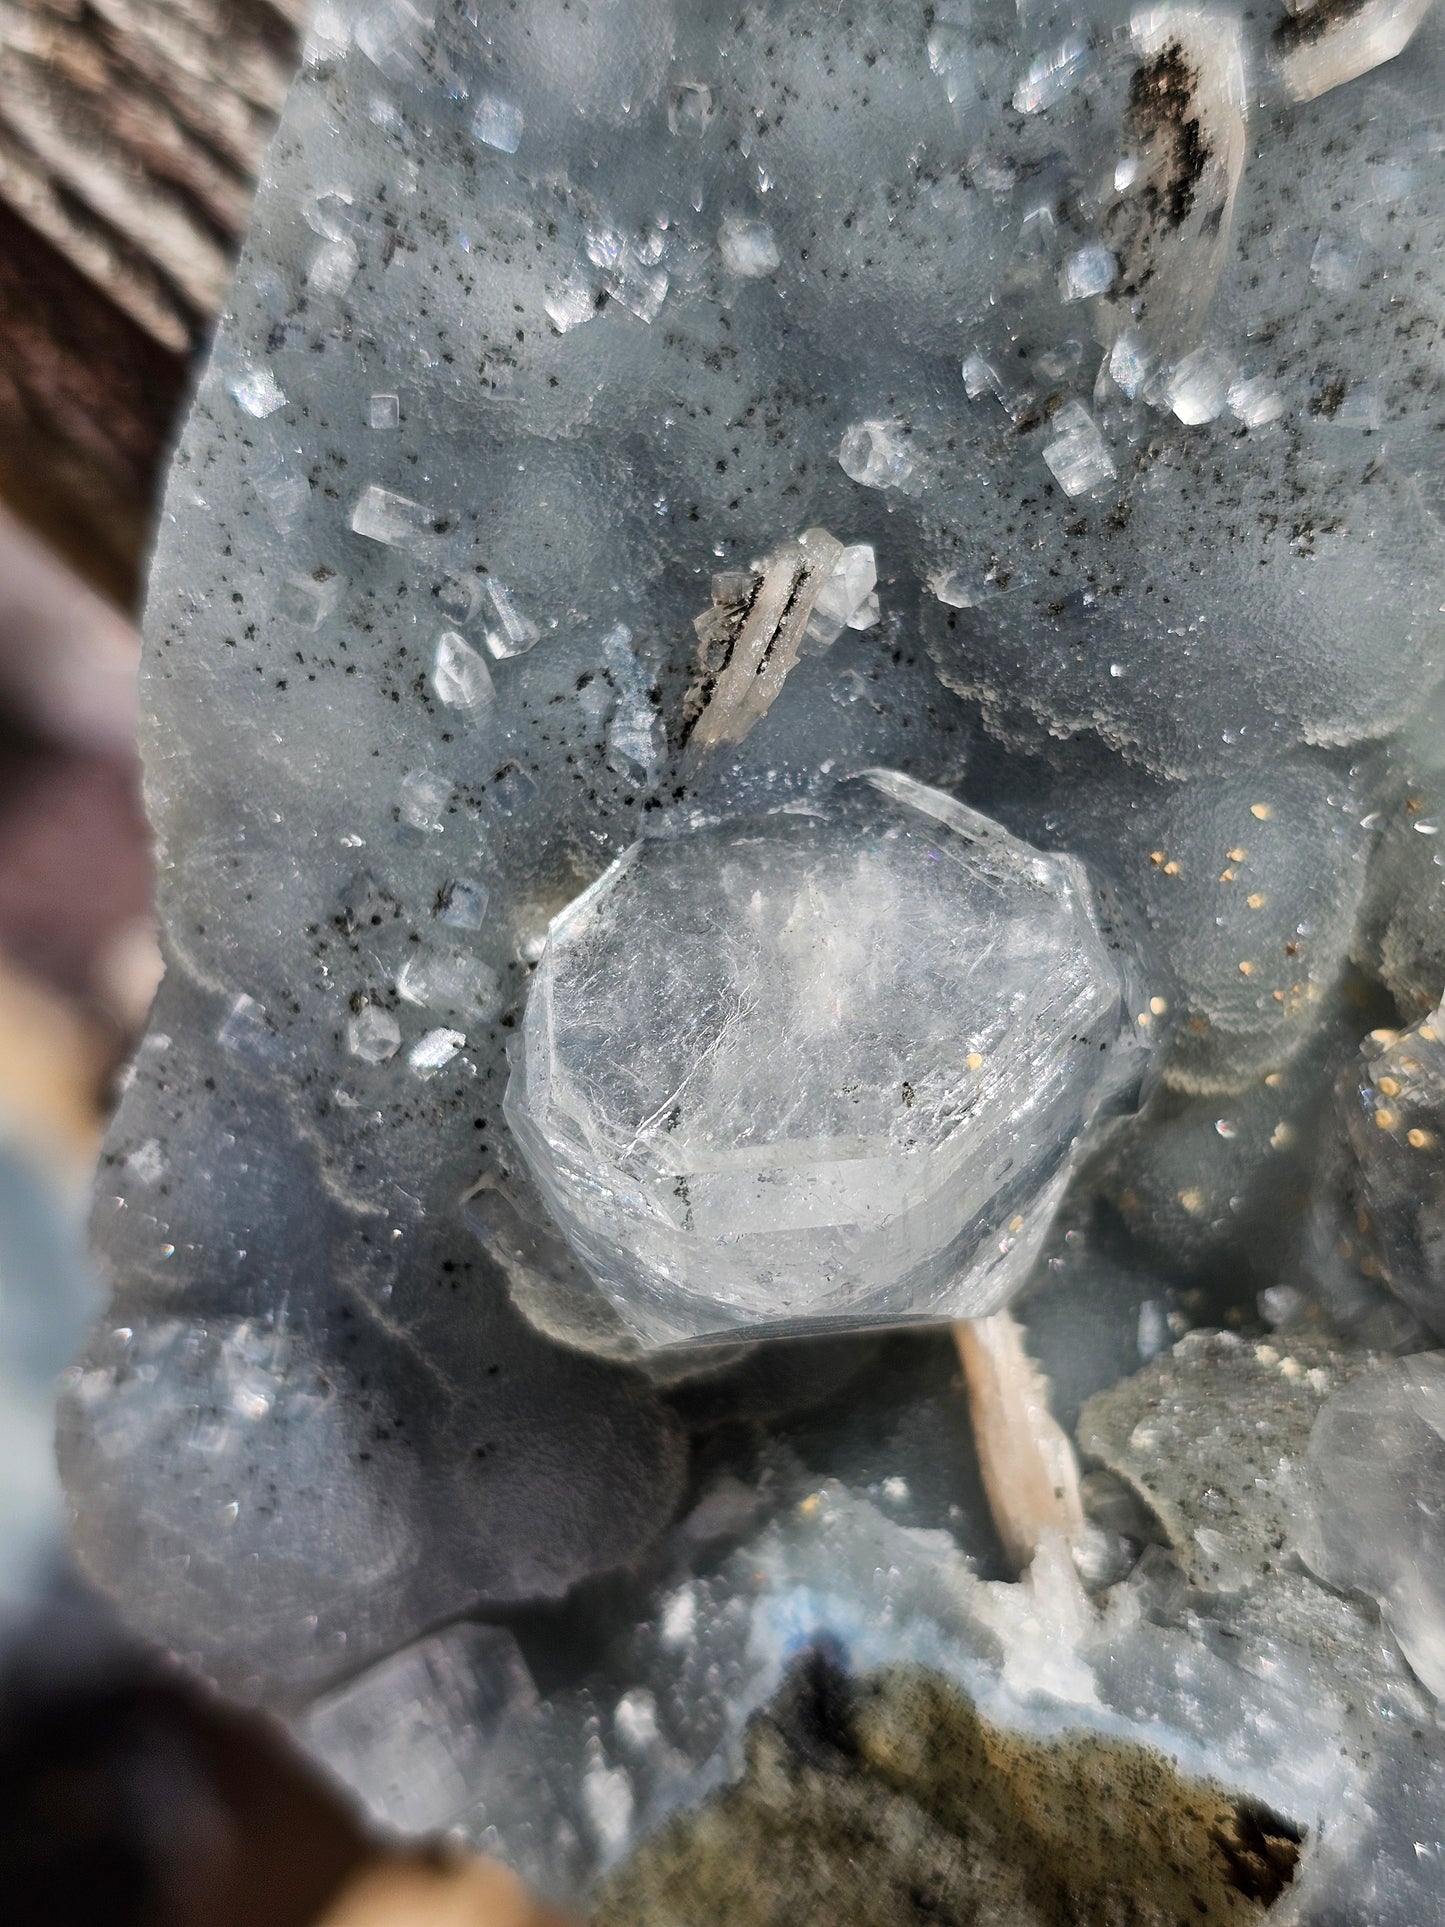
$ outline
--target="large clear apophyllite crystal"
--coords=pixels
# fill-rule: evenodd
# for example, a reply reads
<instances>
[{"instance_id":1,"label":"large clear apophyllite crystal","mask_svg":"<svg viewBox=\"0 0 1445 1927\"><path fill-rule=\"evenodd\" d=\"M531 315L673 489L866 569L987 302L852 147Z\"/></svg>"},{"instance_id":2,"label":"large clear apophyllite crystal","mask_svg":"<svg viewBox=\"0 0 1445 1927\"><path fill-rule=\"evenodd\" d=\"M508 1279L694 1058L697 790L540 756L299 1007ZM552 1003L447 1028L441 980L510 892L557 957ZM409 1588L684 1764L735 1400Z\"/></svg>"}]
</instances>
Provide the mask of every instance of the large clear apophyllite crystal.
<instances>
[{"instance_id":1,"label":"large clear apophyllite crystal","mask_svg":"<svg viewBox=\"0 0 1445 1927\"><path fill-rule=\"evenodd\" d=\"M579 1255L644 1344L983 1314L1007 1299L1032 1264L1085 1126L1139 1074L1123 973L1096 920L1087 876L1073 858L1042 855L978 813L902 775L873 770L805 808L640 840L553 922L531 992L505 1112L543 1193Z\"/></svg>"}]
</instances>

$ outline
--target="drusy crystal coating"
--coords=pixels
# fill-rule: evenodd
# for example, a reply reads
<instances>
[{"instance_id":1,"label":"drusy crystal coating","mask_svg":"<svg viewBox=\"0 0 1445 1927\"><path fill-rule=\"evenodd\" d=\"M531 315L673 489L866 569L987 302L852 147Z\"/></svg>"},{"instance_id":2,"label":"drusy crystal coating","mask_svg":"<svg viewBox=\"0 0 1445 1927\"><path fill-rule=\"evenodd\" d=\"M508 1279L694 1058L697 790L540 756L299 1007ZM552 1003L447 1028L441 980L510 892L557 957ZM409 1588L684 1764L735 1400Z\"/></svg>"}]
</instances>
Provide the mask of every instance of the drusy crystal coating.
<instances>
[{"instance_id":1,"label":"drusy crystal coating","mask_svg":"<svg viewBox=\"0 0 1445 1927\"><path fill-rule=\"evenodd\" d=\"M1445 1654L1438 1359L1379 1360L1445 1339L1445 1075L1436 1015L1445 985L1444 6L1423 0L1044 6L977 0L319 0L230 304L176 455L151 583L142 707L168 973L106 1147L96 1226L114 1294L63 1396L59 1433L80 1561L135 1625L220 1683L263 1700L391 1828L464 1837L588 1915L609 1869L740 1772L799 1653L846 1654L854 1676L932 1667L1005 1727L1116 1732L1249 1797L1244 1834L1218 1837L1240 1926L1269 1907L1272 1850L1303 1847L1279 1920L1415 1927L1442 1919ZM848 1852L801 1855L844 1897L794 1908L757 1854L768 1918L876 1919L880 1902L973 1919L938 1870L982 1843L868 1788L867 1750L830 1689L785 1785L819 1787ZM1086 1455L1079 1522L1006 1581L949 1320L1009 1300L1017 1357L1049 1379L1030 1407ZM1077 1865L1041 1831L991 1850L1008 1897L1046 1851L1044 1893ZM1173 1919L1144 1852L1109 1918ZM910 1714L873 1762L955 1758ZM1077 1838L1121 1813L1105 1774ZM1143 1051L1157 1081L1127 1117Z\"/></svg>"}]
</instances>

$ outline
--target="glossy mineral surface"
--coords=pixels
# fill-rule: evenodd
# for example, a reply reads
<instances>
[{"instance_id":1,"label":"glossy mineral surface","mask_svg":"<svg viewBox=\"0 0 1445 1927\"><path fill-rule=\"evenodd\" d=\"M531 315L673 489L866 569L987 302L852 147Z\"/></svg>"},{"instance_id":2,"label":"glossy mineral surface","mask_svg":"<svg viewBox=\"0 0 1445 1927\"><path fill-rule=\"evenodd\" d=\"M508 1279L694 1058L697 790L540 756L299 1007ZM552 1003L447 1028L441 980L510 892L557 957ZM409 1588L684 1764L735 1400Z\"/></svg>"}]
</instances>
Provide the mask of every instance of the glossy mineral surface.
<instances>
[{"instance_id":1,"label":"glossy mineral surface","mask_svg":"<svg viewBox=\"0 0 1445 1927\"><path fill-rule=\"evenodd\" d=\"M318 1753L407 1829L456 1824L574 1900L666 1816L739 1770L742 1723L776 1691L799 1644L832 1639L857 1671L913 1661L948 1674L992 1722L1045 1735L1092 1724L1265 1805L1304 1840L1286 1906L1311 1923L1420 1923L1441 1916L1440 1547L1414 1502L1437 1472L1432 1371L1379 1360L1445 1337L1433 1227L1437 1076L1424 1031L1445 990L1441 733L1445 11L1422 0L1162 8L864 0L490 5L324 0L262 186L253 234L171 475L148 612L144 726L170 970L107 1147L95 1223L115 1297L66 1388L60 1440L81 1559L138 1622L211 1677L287 1710ZM1008 1585L980 1494L947 1334L647 1351L572 1248L519 1151L501 1105L548 926L644 836L733 835L782 813L820 822L840 781L880 767L944 793L1041 855L1083 864L1117 953L1140 957L1156 1083L1139 1112L1090 1131L1019 1305L1087 1469L1092 1537ZM638 952L617 995L639 1060L667 1034L635 1021L667 959ZM890 1017L920 1009L898 979L872 1012L887 1073ZM774 1040L796 1088L804 1024Z\"/></svg>"},{"instance_id":2,"label":"glossy mineral surface","mask_svg":"<svg viewBox=\"0 0 1445 1927\"><path fill-rule=\"evenodd\" d=\"M552 925L531 989L506 1114L553 1214L626 1323L651 1343L980 1315L1009 1298L1029 1272L1072 1167L1076 1141L1102 1105L1138 1081L1139 1059L1123 974L1096 921L1087 877L1071 860L1044 856L947 796L889 772L872 772L799 809L638 843Z\"/></svg>"}]
</instances>

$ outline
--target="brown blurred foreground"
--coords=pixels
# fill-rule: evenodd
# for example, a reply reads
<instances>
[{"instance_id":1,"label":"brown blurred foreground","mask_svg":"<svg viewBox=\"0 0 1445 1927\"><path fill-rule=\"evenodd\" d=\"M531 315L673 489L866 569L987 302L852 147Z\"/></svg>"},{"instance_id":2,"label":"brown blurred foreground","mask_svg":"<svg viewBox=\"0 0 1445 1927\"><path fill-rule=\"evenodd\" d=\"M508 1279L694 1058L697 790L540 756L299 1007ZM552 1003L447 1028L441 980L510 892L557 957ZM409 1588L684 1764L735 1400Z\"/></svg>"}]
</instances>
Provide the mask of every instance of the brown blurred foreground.
<instances>
[{"instance_id":1,"label":"brown blurred foreground","mask_svg":"<svg viewBox=\"0 0 1445 1927\"><path fill-rule=\"evenodd\" d=\"M191 356L205 341L227 291L234 256L248 220L255 173L294 68L307 0L0 0L0 493L96 586L127 608L136 605L157 483L189 379Z\"/></svg>"},{"instance_id":2,"label":"brown blurred foreground","mask_svg":"<svg viewBox=\"0 0 1445 1927\"><path fill-rule=\"evenodd\" d=\"M133 743L139 642L126 619L81 582L29 532L0 508L0 1121L65 1183L85 1177L112 1077L147 1010L160 969L152 930L150 858Z\"/></svg>"},{"instance_id":3,"label":"brown blurred foreground","mask_svg":"<svg viewBox=\"0 0 1445 1927\"><path fill-rule=\"evenodd\" d=\"M367 1863L348 1881L318 1927L566 1927L563 1917L539 1905L507 1869L481 1859L453 1860L391 1859Z\"/></svg>"},{"instance_id":4,"label":"brown blurred foreground","mask_svg":"<svg viewBox=\"0 0 1445 1927\"><path fill-rule=\"evenodd\" d=\"M208 1698L129 1642L77 1587L62 1581L43 1622L9 1652L0 1676L0 1918L23 1927L337 1927L564 1927L557 1916L535 1907L515 1877L493 1863L459 1857L388 1854L368 1839L344 1805L307 1770L269 1723Z\"/></svg>"}]
</instances>

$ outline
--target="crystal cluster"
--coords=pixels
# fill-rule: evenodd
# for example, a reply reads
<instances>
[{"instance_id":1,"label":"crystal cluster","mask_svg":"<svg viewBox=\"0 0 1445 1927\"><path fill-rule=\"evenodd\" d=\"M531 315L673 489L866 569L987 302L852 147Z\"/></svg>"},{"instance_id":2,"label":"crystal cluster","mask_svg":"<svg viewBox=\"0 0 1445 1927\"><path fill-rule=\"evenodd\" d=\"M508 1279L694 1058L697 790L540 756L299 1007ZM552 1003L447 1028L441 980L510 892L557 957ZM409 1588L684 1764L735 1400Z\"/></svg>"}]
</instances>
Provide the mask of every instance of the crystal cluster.
<instances>
[{"instance_id":1,"label":"crystal cluster","mask_svg":"<svg viewBox=\"0 0 1445 1927\"><path fill-rule=\"evenodd\" d=\"M143 701L169 971L105 1150L95 1234L114 1300L65 1387L59 1434L80 1559L139 1624L209 1676L278 1708L381 1817L412 1831L456 1825L571 1898L740 1764L742 1724L814 1639L863 1668L934 1666L1002 1726L1107 1728L1259 1801L1301 1835L1295 1917L1416 1927L1441 1914L1440 1553L1428 1519L1440 1312L1438 1010L1445 987L1441 740L1445 9L1410 0L1288 7L815 3L323 1L261 188L252 239L175 460L152 581ZM1064 1437L1080 1441L1087 1528L1005 1584L947 1333L756 1336L981 1311L1014 1289Z\"/></svg>"},{"instance_id":2,"label":"crystal cluster","mask_svg":"<svg viewBox=\"0 0 1445 1927\"><path fill-rule=\"evenodd\" d=\"M1012 1297L1031 1267L1071 1169L1073 1145L1101 1107L1139 1077L1123 976L1094 919L1086 878L1071 859L1043 856L941 793L889 772L869 772L811 806L639 842L553 923L531 990L506 1115L553 1214L626 1323L649 1343L980 1315Z\"/></svg>"}]
</instances>

